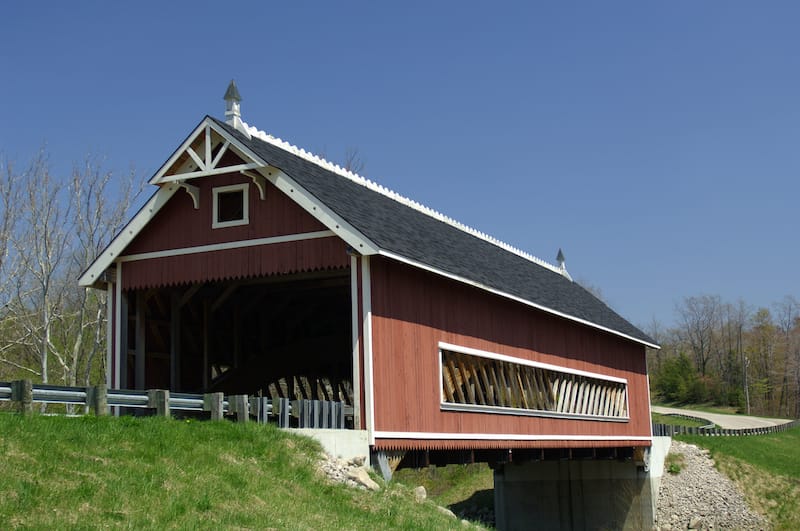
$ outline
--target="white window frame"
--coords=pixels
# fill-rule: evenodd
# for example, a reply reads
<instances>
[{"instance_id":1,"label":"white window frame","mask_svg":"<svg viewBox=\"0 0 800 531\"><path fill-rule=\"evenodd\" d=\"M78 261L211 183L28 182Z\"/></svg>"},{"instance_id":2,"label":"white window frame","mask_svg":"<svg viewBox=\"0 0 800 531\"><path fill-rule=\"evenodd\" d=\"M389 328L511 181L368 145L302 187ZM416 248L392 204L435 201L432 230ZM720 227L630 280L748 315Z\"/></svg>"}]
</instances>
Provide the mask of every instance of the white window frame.
<instances>
[{"instance_id":1,"label":"white window frame","mask_svg":"<svg viewBox=\"0 0 800 531\"><path fill-rule=\"evenodd\" d=\"M562 418L580 420L596 420L610 422L630 422L628 379L524 359L443 342L439 342L438 347L439 380L440 392L440 410L445 411L455 411L541 417ZM443 363L444 351L458 353L547 370L585 377L597 380L625 385L624 400L624 409L627 414L623 416L609 416L554 412L556 411L534 410L496 406L455 403L447 401L441 384L443 377Z\"/></svg>"},{"instance_id":2,"label":"white window frame","mask_svg":"<svg viewBox=\"0 0 800 531\"><path fill-rule=\"evenodd\" d=\"M249 224L249 183L238 184L216 187L212 188L212 229L222 228L245 225ZM226 221L222 222L218 220L218 208L219 194L233 192L235 191L242 191L243 207L243 215L242 219Z\"/></svg>"}]
</instances>

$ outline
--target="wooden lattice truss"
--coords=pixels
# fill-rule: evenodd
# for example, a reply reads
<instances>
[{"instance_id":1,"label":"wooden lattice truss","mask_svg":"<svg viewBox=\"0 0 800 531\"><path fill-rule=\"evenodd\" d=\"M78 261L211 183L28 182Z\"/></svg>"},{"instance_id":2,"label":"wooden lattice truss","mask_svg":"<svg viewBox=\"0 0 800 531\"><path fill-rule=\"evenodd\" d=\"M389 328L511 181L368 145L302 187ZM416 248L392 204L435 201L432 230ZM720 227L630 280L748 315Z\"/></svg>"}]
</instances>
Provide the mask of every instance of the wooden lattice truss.
<instances>
[{"instance_id":1,"label":"wooden lattice truss","mask_svg":"<svg viewBox=\"0 0 800 531\"><path fill-rule=\"evenodd\" d=\"M508 408L548 414L584 416L624 419L628 417L627 402L627 385L623 382L611 381L579 374L450 351L442 350L442 397L444 403L493 408Z\"/></svg>"}]
</instances>

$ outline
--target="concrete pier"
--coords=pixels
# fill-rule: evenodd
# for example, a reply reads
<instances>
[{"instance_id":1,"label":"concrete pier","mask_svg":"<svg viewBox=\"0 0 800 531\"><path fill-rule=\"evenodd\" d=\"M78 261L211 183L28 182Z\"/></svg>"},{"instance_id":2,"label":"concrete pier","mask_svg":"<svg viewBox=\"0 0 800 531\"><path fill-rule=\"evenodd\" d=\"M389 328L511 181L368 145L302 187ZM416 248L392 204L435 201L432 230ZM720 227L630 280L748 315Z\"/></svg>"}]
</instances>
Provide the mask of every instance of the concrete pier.
<instances>
[{"instance_id":1,"label":"concrete pier","mask_svg":"<svg viewBox=\"0 0 800 531\"><path fill-rule=\"evenodd\" d=\"M518 530L645 530L653 527L658 487L663 469L663 457L669 449L669 438L656 438L653 446L643 462L610 460L557 460L508 463L496 469L494 475L495 515L497 529L505 531Z\"/></svg>"}]
</instances>

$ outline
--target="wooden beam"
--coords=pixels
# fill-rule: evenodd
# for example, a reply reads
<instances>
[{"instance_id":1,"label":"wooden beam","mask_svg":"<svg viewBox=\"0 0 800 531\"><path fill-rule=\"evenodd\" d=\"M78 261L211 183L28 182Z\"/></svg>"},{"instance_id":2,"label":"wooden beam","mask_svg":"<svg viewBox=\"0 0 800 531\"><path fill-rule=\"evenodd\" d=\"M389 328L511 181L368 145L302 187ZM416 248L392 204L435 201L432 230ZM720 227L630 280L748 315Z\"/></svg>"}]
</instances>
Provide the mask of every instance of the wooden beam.
<instances>
[{"instance_id":1,"label":"wooden beam","mask_svg":"<svg viewBox=\"0 0 800 531\"><path fill-rule=\"evenodd\" d=\"M227 287L214 301L211 306L211 313L214 314L225 301L241 286L241 282L235 282Z\"/></svg>"},{"instance_id":2,"label":"wooden beam","mask_svg":"<svg viewBox=\"0 0 800 531\"><path fill-rule=\"evenodd\" d=\"M467 403L462 388L462 382L460 382L460 376L456 370L454 360L450 357L447 361L447 365L450 371L457 397L457 402L463 404Z\"/></svg>"},{"instance_id":3,"label":"wooden beam","mask_svg":"<svg viewBox=\"0 0 800 531\"><path fill-rule=\"evenodd\" d=\"M180 380L180 314L179 297L177 293L172 292L170 296L170 390L177 391L181 389Z\"/></svg>"},{"instance_id":4,"label":"wooden beam","mask_svg":"<svg viewBox=\"0 0 800 531\"><path fill-rule=\"evenodd\" d=\"M205 164L196 153L191 146L186 147L186 151L197 165L199 169L203 171L206 170Z\"/></svg>"},{"instance_id":5,"label":"wooden beam","mask_svg":"<svg viewBox=\"0 0 800 531\"><path fill-rule=\"evenodd\" d=\"M205 153L204 168L211 168L211 128L208 126L206 126L205 131Z\"/></svg>"},{"instance_id":6,"label":"wooden beam","mask_svg":"<svg viewBox=\"0 0 800 531\"><path fill-rule=\"evenodd\" d=\"M487 405L487 401L482 387L481 382L478 376L475 360L474 360L469 364L469 368L471 372L471 378L474 383L476 394L476 399L480 405Z\"/></svg>"},{"instance_id":7,"label":"wooden beam","mask_svg":"<svg viewBox=\"0 0 800 531\"><path fill-rule=\"evenodd\" d=\"M172 182L217 175L228 173L235 173L244 170L250 170L260 168L263 166L258 163L248 163L246 164L239 164L230 166L214 168L214 169L174 174L163 177L160 181L162 183Z\"/></svg>"},{"instance_id":8,"label":"wooden beam","mask_svg":"<svg viewBox=\"0 0 800 531\"><path fill-rule=\"evenodd\" d=\"M490 382L486 370L485 363L483 362L479 364L480 375L484 385L485 392L489 405L496 406L495 393L495 389Z\"/></svg>"},{"instance_id":9,"label":"wooden beam","mask_svg":"<svg viewBox=\"0 0 800 531\"><path fill-rule=\"evenodd\" d=\"M178 304L178 309L181 309L185 305L191 301L194 296L203 286L203 284L193 284L183 293L179 299Z\"/></svg>"},{"instance_id":10,"label":"wooden beam","mask_svg":"<svg viewBox=\"0 0 800 531\"><path fill-rule=\"evenodd\" d=\"M460 372L466 394L470 404L476 405L475 397L475 393L472 385L470 381L470 374L468 370L465 366L463 358L459 358L457 365L458 369Z\"/></svg>"},{"instance_id":11,"label":"wooden beam","mask_svg":"<svg viewBox=\"0 0 800 531\"><path fill-rule=\"evenodd\" d=\"M202 350L203 358L202 367L203 373L202 378L203 390L204 392L208 391L210 374L209 329L210 324L209 313L210 315L208 301L203 301L203 314L202 318L203 322L202 329Z\"/></svg>"},{"instance_id":12,"label":"wooden beam","mask_svg":"<svg viewBox=\"0 0 800 531\"><path fill-rule=\"evenodd\" d=\"M146 353L145 346L146 333L145 324L145 311L146 307L145 298L142 291L140 290L136 292L135 333L135 389L140 390L145 389L145 357Z\"/></svg>"},{"instance_id":13,"label":"wooden beam","mask_svg":"<svg viewBox=\"0 0 800 531\"><path fill-rule=\"evenodd\" d=\"M210 169L215 169L220 161L222 157L227 150L230 145L230 141L226 140L219 151L216 155L211 163Z\"/></svg>"}]
</instances>

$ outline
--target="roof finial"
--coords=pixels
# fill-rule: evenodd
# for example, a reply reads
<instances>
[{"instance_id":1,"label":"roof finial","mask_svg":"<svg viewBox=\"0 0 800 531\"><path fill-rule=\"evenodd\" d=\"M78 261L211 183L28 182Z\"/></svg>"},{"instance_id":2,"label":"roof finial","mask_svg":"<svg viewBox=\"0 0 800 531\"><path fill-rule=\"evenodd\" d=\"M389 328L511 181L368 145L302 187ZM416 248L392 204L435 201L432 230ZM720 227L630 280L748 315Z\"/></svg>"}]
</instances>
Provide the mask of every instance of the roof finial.
<instances>
[{"instance_id":1,"label":"roof finial","mask_svg":"<svg viewBox=\"0 0 800 531\"><path fill-rule=\"evenodd\" d=\"M226 105L225 116L227 124L232 126L239 131L245 134L249 137L250 136L245 127L241 119L241 114L240 107L241 97L234 80L232 79L225 93L224 98Z\"/></svg>"},{"instance_id":2,"label":"roof finial","mask_svg":"<svg viewBox=\"0 0 800 531\"><path fill-rule=\"evenodd\" d=\"M569 274L566 269L565 262L565 257L561 248L559 248L556 259L558 263L559 268L563 276L571 280L572 280Z\"/></svg>"}]
</instances>

